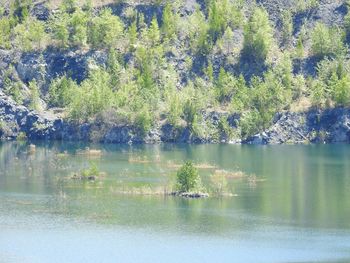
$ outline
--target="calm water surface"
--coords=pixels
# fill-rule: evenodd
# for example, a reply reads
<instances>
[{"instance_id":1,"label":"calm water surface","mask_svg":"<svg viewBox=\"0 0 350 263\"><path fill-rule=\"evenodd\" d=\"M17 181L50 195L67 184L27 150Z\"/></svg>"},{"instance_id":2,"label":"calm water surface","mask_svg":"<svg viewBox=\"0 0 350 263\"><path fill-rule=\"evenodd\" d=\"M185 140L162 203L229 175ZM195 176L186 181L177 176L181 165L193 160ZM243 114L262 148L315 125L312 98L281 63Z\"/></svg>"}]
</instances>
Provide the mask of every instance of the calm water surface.
<instances>
[{"instance_id":1,"label":"calm water surface","mask_svg":"<svg viewBox=\"0 0 350 263\"><path fill-rule=\"evenodd\" d=\"M28 144L4 143L0 145L0 262L204 262L350 262L350 145L294 146L168 145L144 146L89 145L81 144L38 144L34 154L28 154ZM205 186L213 192L217 186L212 174L217 170L242 171L255 180L228 178L225 182L225 192L236 195L232 197L211 197L206 199L192 200L160 195L137 195L141 190L146 193L163 191L173 183L177 165L188 159L203 167L200 172ZM70 175L95 163L106 176L96 182L83 182L70 180ZM102 150L102 157L88 157L78 153L87 146Z\"/></svg>"}]
</instances>

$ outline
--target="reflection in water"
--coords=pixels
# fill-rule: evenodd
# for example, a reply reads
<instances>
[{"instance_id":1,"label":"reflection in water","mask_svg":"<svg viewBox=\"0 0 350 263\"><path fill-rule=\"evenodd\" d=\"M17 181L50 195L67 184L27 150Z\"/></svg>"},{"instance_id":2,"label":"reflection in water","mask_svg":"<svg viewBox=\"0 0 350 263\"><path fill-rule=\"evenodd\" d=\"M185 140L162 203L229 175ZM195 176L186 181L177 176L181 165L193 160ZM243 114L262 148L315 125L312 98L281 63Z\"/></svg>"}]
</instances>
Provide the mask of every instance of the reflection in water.
<instances>
[{"instance_id":1,"label":"reflection in water","mask_svg":"<svg viewBox=\"0 0 350 263\"><path fill-rule=\"evenodd\" d=\"M151 231L152 235L164 233L170 235L195 237L208 246L217 239L222 238L235 241L237 246L236 254L257 243L264 243L264 252L274 248L285 256L287 252L282 249L278 250L278 240L286 243L284 249L301 250L300 244L311 242L315 243L314 252L299 259L305 261L309 258L322 260L350 258L350 221L350 164L348 160L350 149L349 145L291 146L257 146L203 145L139 145L135 146L117 145L89 145L82 143L60 143L38 144L34 154L29 154L27 143L0 143L0 235L11 233L11 229L22 229L22 234L40 223L40 227L51 229L70 227L89 228L89 232L101 227L120 233L121 229L130 229L130 233L139 233L143 231ZM194 200L156 195L119 194L121 189L143 188L148 189L162 189L172 183L178 165L188 158L201 165L200 173L207 188L212 187L214 171L235 171L240 170L247 174L254 175L250 181L232 176L227 178L227 188L235 197L213 197L205 199ZM95 162L107 176L96 182L85 182L68 180L71 174L86 167ZM95 156L80 154L87 146L91 149L101 150L102 155ZM224 249L221 259L228 259L231 254ZM332 238L333 247L326 247L326 238ZM11 257L0 249L0 259ZM274 259L270 256L265 257L267 263ZM300 261L290 255L290 259Z\"/></svg>"}]
</instances>

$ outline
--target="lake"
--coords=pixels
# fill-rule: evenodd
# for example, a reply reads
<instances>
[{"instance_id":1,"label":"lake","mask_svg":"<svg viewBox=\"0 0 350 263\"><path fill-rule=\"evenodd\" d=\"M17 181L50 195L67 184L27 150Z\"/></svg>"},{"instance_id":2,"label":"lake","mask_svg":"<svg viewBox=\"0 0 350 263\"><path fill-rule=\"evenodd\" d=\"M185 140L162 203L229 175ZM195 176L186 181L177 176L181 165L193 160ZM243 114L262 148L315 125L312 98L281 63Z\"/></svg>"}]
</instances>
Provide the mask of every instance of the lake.
<instances>
[{"instance_id":1,"label":"lake","mask_svg":"<svg viewBox=\"0 0 350 263\"><path fill-rule=\"evenodd\" d=\"M241 145L107 145L76 143L37 143L35 152L29 152L27 143L8 142L0 144L0 262L215 262L350 262L350 145L253 146ZM186 160L192 160L198 168L204 185L212 195L208 198L189 199L164 195L175 183L176 170ZM103 175L95 182L70 179L72 175L92 165L96 165ZM102 154L88 155L82 151L86 148L100 150Z\"/></svg>"}]
</instances>

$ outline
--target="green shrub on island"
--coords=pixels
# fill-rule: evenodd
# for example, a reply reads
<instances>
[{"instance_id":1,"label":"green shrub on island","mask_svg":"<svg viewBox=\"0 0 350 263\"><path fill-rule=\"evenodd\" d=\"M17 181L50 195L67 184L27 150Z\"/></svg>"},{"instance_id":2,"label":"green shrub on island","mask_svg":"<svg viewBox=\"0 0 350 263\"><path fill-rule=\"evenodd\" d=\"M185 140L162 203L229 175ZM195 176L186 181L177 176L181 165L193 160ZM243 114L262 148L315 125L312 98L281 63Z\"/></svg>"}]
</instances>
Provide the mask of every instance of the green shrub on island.
<instances>
[{"instance_id":1,"label":"green shrub on island","mask_svg":"<svg viewBox=\"0 0 350 263\"><path fill-rule=\"evenodd\" d=\"M195 167L192 162L188 161L178 170L177 175L177 180L176 189L181 193L195 191L201 188L201 181L198 170Z\"/></svg>"},{"instance_id":2,"label":"green shrub on island","mask_svg":"<svg viewBox=\"0 0 350 263\"><path fill-rule=\"evenodd\" d=\"M80 173L74 173L71 178L71 179L78 180L86 180L93 181L97 179L100 175L101 174L97 165L93 163L94 164L90 164L88 168L86 168L80 171Z\"/></svg>"}]
</instances>

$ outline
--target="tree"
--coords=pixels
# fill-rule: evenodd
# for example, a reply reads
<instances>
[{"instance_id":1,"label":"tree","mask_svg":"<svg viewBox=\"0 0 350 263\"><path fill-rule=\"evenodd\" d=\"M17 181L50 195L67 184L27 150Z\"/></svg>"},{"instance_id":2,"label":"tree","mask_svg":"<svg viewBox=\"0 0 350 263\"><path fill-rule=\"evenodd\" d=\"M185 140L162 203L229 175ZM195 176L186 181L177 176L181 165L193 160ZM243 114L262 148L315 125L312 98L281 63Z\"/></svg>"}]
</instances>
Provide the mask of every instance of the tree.
<instances>
[{"instance_id":1,"label":"tree","mask_svg":"<svg viewBox=\"0 0 350 263\"><path fill-rule=\"evenodd\" d=\"M194 166L192 162L187 161L178 171L177 174L177 190L180 192L188 192L194 190L200 186L200 177L198 171Z\"/></svg>"},{"instance_id":2,"label":"tree","mask_svg":"<svg viewBox=\"0 0 350 263\"><path fill-rule=\"evenodd\" d=\"M118 89L120 84L120 79L121 75L122 67L120 64L118 58L119 60L118 53L113 49L111 49L108 54L107 66L107 70L111 77L111 85L114 90Z\"/></svg>"},{"instance_id":3,"label":"tree","mask_svg":"<svg viewBox=\"0 0 350 263\"><path fill-rule=\"evenodd\" d=\"M190 40L190 42L191 50L196 53L202 54L204 55L208 53L211 47L211 43L208 34L208 25L205 20L205 18L203 14L200 9L196 9L196 11L189 17L188 26L188 36Z\"/></svg>"},{"instance_id":4,"label":"tree","mask_svg":"<svg viewBox=\"0 0 350 263\"><path fill-rule=\"evenodd\" d=\"M225 71L225 69L221 67L220 70L218 77L215 84L216 93L217 99L218 99L220 103L222 103L226 101L229 101L233 95L235 86L235 78Z\"/></svg>"},{"instance_id":5,"label":"tree","mask_svg":"<svg viewBox=\"0 0 350 263\"><path fill-rule=\"evenodd\" d=\"M137 24L135 20L130 26L128 30L129 46L129 47L131 51L135 49L135 45L138 37L137 26Z\"/></svg>"},{"instance_id":6,"label":"tree","mask_svg":"<svg viewBox=\"0 0 350 263\"><path fill-rule=\"evenodd\" d=\"M174 35L176 31L176 17L173 13L171 4L168 2L164 8L163 12L162 21L161 31L164 37L164 38L171 39Z\"/></svg>"},{"instance_id":7,"label":"tree","mask_svg":"<svg viewBox=\"0 0 350 263\"><path fill-rule=\"evenodd\" d=\"M49 22L52 33L52 37L59 42L60 47L64 48L68 47L69 43L69 38L70 34L69 29L69 15L64 13L61 13L51 17L50 22Z\"/></svg>"},{"instance_id":8,"label":"tree","mask_svg":"<svg viewBox=\"0 0 350 263\"><path fill-rule=\"evenodd\" d=\"M160 32L158 22L156 16L154 16L151 22L150 27L149 27L147 36L151 46L155 46L155 45L159 44L160 38Z\"/></svg>"},{"instance_id":9,"label":"tree","mask_svg":"<svg viewBox=\"0 0 350 263\"><path fill-rule=\"evenodd\" d=\"M329 28L325 25L321 23L317 23L313 30L311 34L312 44L312 50L313 54L317 57L322 58L326 56L330 57L339 56L343 55L345 52L345 48L343 42L343 36L341 31L337 28Z\"/></svg>"},{"instance_id":10,"label":"tree","mask_svg":"<svg viewBox=\"0 0 350 263\"><path fill-rule=\"evenodd\" d=\"M30 0L14 0L13 2L12 0L10 11L12 14L20 23L26 20L29 16L31 7L32 7L32 1Z\"/></svg>"},{"instance_id":11,"label":"tree","mask_svg":"<svg viewBox=\"0 0 350 263\"><path fill-rule=\"evenodd\" d=\"M29 81L30 98L30 103L29 108L33 110L38 110L39 108L39 104L40 92L37 84L35 80L34 80L30 82Z\"/></svg>"},{"instance_id":12,"label":"tree","mask_svg":"<svg viewBox=\"0 0 350 263\"><path fill-rule=\"evenodd\" d=\"M118 41L123 35L124 26L122 22L119 17L113 15L111 9L107 8L102 10L98 17L93 18L90 28L89 35L89 42L93 48L110 48L117 45Z\"/></svg>"},{"instance_id":13,"label":"tree","mask_svg":"<svg viewBox=\"0 0 350 263\"><path fill-rule=\"evenodd\" d=\"M341 106L345 106L349 105L350 101L350 79L348 75L344 75L339 78L336 73L333 73L333 74L330 80L330 85L329 87L331 91L333 100L334 100L336 104Z\"/></svg>"},{"instance_id":14,"label":"tree","mask_svg":"<svg viewBox=\"0 0 350 263\"><path fill-rule=\"evenodd\" d=\"M78 46L82 46L86 45L87 41L87 19L86 15L81 9L77 9L71 16L71 18L69 22L70 30L70 42L74 45Z\"/></svg>"},{"instance_id":15,"label":"tree","mask_svg":"<svg viewBox=\"0 0 350 263\"><path fill-rule=\"evenodd\" d=\"M283 43L285 46L289 46L292 39L293 27L292 15L290 10L285 10L281 13L282 27L282 39Z\"/></svg>"},{"instance_id":16,"label":"tree","mask_svg":"<svg viewBox=\"0 0 350 263\"><path fill-rule=\"evenodd\" d=\"M76 0L63 0L61 6L60 6L62 11L68 13L73 13L77 10L78 6L78 4Z\"/></svg>"},{"instance_id":17,"label":"tree","mask_svg":"<svg viewBox=\"0 0 350 263\"><path fill-rule=\"evenodd\" d=\"M184 120L185 120L188 127L193 131L194 127L196 124L198 120L198 115L197 111L198 109L196 103L190 99L188 99L185 103L183 107L184 107L183 110Z\"/></svg>"},{"instance_id":18,"label":"tree","mask_svg":"<svg viewBox=\"0 0 350 263\"><path fill-rule=\"evenodd\" d=\"M3 48L9 49L11 46L10 40L11 34L11 22L9 18L7 17L3 17L1 18L0 19L0 47Z\"/></svg>"},{"instance_id":19,"label":"tree","mask_svg":"<svg viewBox=\"0 0 350 263\"><path fill-rule=\"evenodd\" d=\"M234 36L233 32L230 27L227 27L224 34L221 39L222 41L222 47L224 54L229 54L233 51L234 41Z\"/></svg>"},{"instance_id":20,"label":"tree","mask_svg":"<svg viewBox=\"0 0 350 263\"><path fill-rule=\"evenodd\" d=\"M260 62L260 63L265 61L272 44L272 29L269 21L268 14L264 8L256 7L253 12L247 24L244 29L244 44L243 48L242 53L243 58L255 62Z\"/></svg>"},{"instance_id":21,"label":"tree","mask_svg":"<svg viewBox=\"0 0 350 263\"><path fill-rule=\"evenodd\" d=\"M21 24L19 24L14 28L15 42L18 48L19 47L21 50L26 51L37 50L42 48L46 37L44 23L33 18L29 18Z\"/></svg>"},{"instance_id":22,"label":"tree","mask_svg":"<svg viewBox=\"0 0 350 263\"><path fill-rule=\"evenodd\" d=\"M208 20L209 24L209 33L211 37L211 40L215 43L218 38L222 35L224 31L227 26L227 19L225 11L227 11L228 7L228 3L227 0L223 0L219 1L213 0L210 5L209 10Z\"/></svg>"},{"instance_id":23,"label":"tree","mask_svg":"<svg viewBox=\"0 0 350 263\"><path fill-rule=\"evenodd\" d=\"M49 102L50 106L55 107L65 107L69 105L72 102L77 85L72 79L65 77L67 76L64 76L57 78L52 81L49 87Z\"/></svg>"}]
</instances>

